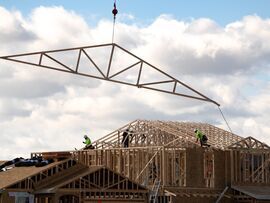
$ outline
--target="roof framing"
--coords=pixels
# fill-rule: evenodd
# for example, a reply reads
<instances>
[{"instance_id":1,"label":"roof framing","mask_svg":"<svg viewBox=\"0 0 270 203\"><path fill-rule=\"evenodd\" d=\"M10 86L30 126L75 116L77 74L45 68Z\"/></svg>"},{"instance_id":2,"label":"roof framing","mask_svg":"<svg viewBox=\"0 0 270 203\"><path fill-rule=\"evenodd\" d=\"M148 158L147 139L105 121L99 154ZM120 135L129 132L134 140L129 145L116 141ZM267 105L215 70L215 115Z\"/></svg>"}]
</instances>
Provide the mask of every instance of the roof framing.
<instances>
[{"instance_id":1,"label":"roof framing","mask_svg":"<svg viewBox=\"0 0 270 203\"><path fill-rule=\"evenodd\" d=\"M184 122L161 121L157 120L153 121L145 120L136 120L130 123L93 142L97 149L104 148L119 148L123 147L122 142L122 135L125 130L128 129L132 132L132 138L129 147L152 147L156 146L177 147L183 148L199 146L200 144L196 142L196 138L194 133L194 129L200 129L203 133L207 135L209 144L214 148L219 149L225 149L232 144L239 141L244 138L234 134L211 125L202 123Z\"/></svg>"},{"instance_id":2,"label":"roof framing","mask_svg":"<svg viewBox=\"0 0 270 203\"><path fill-rule=\"evenodd\" d=\"M267 144L263 143L256 139L252 137L249 137L245 138L235 143L234 143L227 148L231 149L270 149L270 148Z\"/></svg>"},{"instance_id":3,"label":"roof framing","mask_svg":"<svg viewBox=\"0 0 270 203\"><path fill-rule=\"evenodd\" d=\"M38 172L30 174L25 174L24 178L21 178L17 180L10 182L3 187L1 188L7 189L11 189L12 191L17 190L15 191L19 191L21 190L31 192L36 188L37 188L45 182L47 182L52 176L57 177L61 176L62 172L66 171L68 169L73 168L77 168L77 162L71 159L67 159L62 161L50 164L45 167L41 167ZM23 168L29 169L34 171L35 167L23 167L21 168L17 167L18 171L16 172L21 172L20 170ZM17 168L15 167L14 169L10 170L11 172Z\"/></svg>"}]
</instances>

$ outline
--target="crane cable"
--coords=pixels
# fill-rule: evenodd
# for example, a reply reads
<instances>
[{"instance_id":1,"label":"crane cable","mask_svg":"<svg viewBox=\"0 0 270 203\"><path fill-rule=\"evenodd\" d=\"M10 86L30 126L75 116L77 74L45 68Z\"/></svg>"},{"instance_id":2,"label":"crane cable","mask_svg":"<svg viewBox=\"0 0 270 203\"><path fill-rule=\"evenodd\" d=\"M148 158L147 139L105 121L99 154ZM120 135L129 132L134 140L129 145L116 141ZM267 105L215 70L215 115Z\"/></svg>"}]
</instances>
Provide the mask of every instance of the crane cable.
<instances>
[{"instance_id":1,"label":"crane cable","mask_svg":"<svg viewBox=\"0 0 270 203\"><path fill-rule=\"evenodd\" d=\"M218 105L218 108L222 116L222 117L224 120L227 126L231 133L232 134L233 134L232 130L227 121L220 107Z\"/></svg>"},{"instance_id":2,"label":"crane cable","mask_svg":"<svg viewBox=\"0 0 270 203\"><path fill-rule=\"evenodd\" d=\"M114 0L113 11L112 9L113 19L113 26L112 39L112 43L114 43L114 39L115 27L116 16L118 12L117 8L116 7L116 0Z\"/></svg>"},{"instance_id":3,"label":"crane cable","mask_svg":"<svg viewBox=\"0 0 270 203\"><path fill-rule=\"evenodd\" d=\"M114 43L115 28L116 16L118 13L118 11L116 7L116 0L114 0L113 8L112 12L113 16L113 24L112 39L112 43ZM227 121L220 107L218 105L218 108L222 116L222 117L231 133L232 134L233 134L232 130Z\"/></svg>"}]
</instances>

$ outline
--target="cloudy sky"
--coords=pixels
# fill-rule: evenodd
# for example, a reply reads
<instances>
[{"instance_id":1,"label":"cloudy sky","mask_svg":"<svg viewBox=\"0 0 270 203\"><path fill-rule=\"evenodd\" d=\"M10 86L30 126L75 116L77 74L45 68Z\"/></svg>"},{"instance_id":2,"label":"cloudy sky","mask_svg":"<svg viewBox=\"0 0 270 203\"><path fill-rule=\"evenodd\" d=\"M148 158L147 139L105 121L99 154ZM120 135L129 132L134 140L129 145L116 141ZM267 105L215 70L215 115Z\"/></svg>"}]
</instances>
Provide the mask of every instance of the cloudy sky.
<instances>
[{"instance_id":1,"label":"cloudy sky","mask_svg":"<svg viewBox=\"0 0 270 203\"><path fill-rule=\"evenodd\" d=\"M270 108L270 21L267 9L270 5L269 1L252 1L240 0L236 2L232 0L221 3L217 1L180 1L128 0L118 2L119 14L117 18L115 37L116 43L196 89L219 103L234 133L244 136L252 136L270 145ZM228 130L217 107L213 104L121 85L29 66L1 60L0 65L0 159L7 159L19 156L29 157L31 151L71 150L82 147L82 136L87 133L94 140L136 119L150 119L206 122ZM111 42L112 28L112 19L111 12L113 1L89 1L83 0L76 4L70 1L0 0L0 56L44 50L92 45ZM102 60L108 60L107 55L102 55ZM120 55L118 63L124 62Z\"/></svg>"}]
</instances>

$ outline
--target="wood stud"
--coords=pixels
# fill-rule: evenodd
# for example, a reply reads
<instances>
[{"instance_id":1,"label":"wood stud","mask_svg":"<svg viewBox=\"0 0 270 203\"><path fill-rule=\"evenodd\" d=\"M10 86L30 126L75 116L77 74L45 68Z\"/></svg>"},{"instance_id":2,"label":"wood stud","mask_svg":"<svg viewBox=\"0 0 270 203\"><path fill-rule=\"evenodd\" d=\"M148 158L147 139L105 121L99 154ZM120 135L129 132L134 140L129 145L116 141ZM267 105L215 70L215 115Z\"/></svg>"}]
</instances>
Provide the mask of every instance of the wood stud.
<instances>
[{"instance_id":1,"label":"wood stud","mask_svg":"<svg viewBox=\"0 0 270 203\"><path fill-rule=\"evenodd\" d=\"M216 127L206 124L198 123L154 121L136 120L94 142L95 150L81 150L69 152L73 155L70 159L59 163L50 168L12 185L7 189L19 191L32 191L42 185L44 186L44 182L54 179L64 173L65 169L77 168L75 162L91 167L96 166L105 167L95 172L82 176L80 180L75 180L59 189L62 193L67 192L79 193L85 199L89 198L93 200L98 198L105 197L114 199L121 198L138 198L139 201L146 197L145 187L151 189L157 177L161 182L160 194L165 194L164 190L171 191L176 191L177 196L192 197L218 197L219 192L223 190L216 187L215 166L220 161L215 157L215 153L220 150L226 152L224 172L225 176L230 175L231 179L225 177L226 182L235 185L270 185L270 148L265 144L251 137L245 138L235 135ZM200 148L193 133L195 128L199 129L207 135L211 148L205 148L203 151L203 169L204 189L200 188L187 188L187 179L187 148ZM128 128L131 135L128 148L122 145L122 134ZM32 153L31 156L39 156L43 153ZM244 194L238 194L237 198L244 197ZM231 168L226 168L228 163ZM230 155L230 159L227 159L227 155Z\"/></svg>"}]
</instances>

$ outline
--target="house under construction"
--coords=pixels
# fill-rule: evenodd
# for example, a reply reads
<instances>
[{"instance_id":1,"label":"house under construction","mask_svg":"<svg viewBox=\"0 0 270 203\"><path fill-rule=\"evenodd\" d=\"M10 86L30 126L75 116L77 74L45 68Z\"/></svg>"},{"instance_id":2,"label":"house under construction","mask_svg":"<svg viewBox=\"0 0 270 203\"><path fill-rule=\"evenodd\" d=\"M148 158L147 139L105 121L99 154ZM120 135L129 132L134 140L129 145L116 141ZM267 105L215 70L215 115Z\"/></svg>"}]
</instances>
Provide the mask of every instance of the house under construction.
<instances>
[{"instance_id":1,"label":"house under construction","mask_svg":"<svg viewBox=\"0 0 270 203\"><path fill-rule=\"evenodd\" d=\"M0 203L129 203L182 203L200 202L205 203L222 202L226 203L233 202L249 203L254 202L270 202L270 147L263 143L251 137L244 138L208 124L202 123L136 120L93 142L95 149L58 152L39 152L31 153L31 157L41 157L45 160L54 160L54 162L42 167L28 166L14 167L13 165L0 172ZM114 16L112 43L98 45L3 56L0 59L33 66L116 83L170 94L208 102L220 106L217 102L211 99L163 71L145 61L117 44L113 43L115 21L118 11L114 0L114 7L112 12ZM201 147L194 134L194 129L198 129L207 135L210 147ZM100 58L101 63L97 63Z\"/></svg>"},{"instance_id":2,"label":"house under construction","mask_svg":"<svg viewBox=\"0 0 270 203\"><path fill-rule=\"evenodd\" d=\"M44 167L15 167L4 172L0 172L0 203L28 202L43 203L99 203L132 202L136 203L149 202L167 203L172 202L205 202L270 202L270 150L269 146L251 137L244 138L208 124L201 123L137 120L122 127L94 142L95 149L60 152L50 152L32 153L31 156L41 156L45 159L53 157L56 161ZM208 142L212 147L201 147L194 135L194 129L201 129L208 137ZM128 128L129 136L128 145L123 146L123 134Z\"/></svg>"},{"instance_id":3,"label":"house under construction","mask_svg":"<svg viewBox=\"0 0 270 203\"><path fill-rule=\"evenodd\" d=\"M0 185L1 203L19 203L23 202L38 203L85 203L148 202L157 203L182 202L186 203L191 202L270 202L270 148L265 144L251 137L244 138L208 124L198 123L137 120L122 127L94 142L95 149L63 152L50 152L32 153L30 157L41 157L45 160L54 158L54 162L42 167L15 167L0 173ZM221 106L213 100L162 70L154 66L115 43L90 46L35 52L5 56L1 56L0 59L52 70L116 83L198 100ZM207 135L210 147L201 147L194 134L194 129L198 129Z\"/></svg>"}]
</instances>

